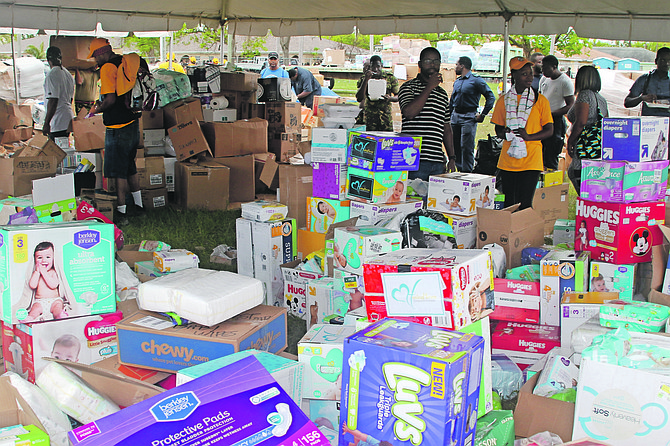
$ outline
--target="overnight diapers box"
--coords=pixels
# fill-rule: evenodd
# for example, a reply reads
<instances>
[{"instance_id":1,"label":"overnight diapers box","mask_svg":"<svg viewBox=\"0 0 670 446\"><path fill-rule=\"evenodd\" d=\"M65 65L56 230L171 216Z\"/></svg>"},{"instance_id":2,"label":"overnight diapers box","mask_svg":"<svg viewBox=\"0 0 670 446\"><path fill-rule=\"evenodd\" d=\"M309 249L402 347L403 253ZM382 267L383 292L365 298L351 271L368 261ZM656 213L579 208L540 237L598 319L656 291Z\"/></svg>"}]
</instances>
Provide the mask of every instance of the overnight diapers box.
<instances>
[{"instance_id":1,"label":"overnight diapers box","mask_svg":"<svg viewBox=\"0 0 670 446\"><path fill-rule=\"evenodd\" d=\"M306 202L307 210L307 229L313 232L326 233L331 224L348 220L350 217L350 200L341 201L323 198L313 197L308 197Z\"/></svg>"},{"instance_id":2,"label":"overnight diapers box","mask_svg":"<svg viewBox=\"0 0 670 446\"><path fill-rule=\"evenodd\" d=\"M588 291L589 269L589 252L582 252L577 254L573 251L556 250L550 252L541 259L540 284L542 292L540 302L540 324L547 325L560 326L560 313L559 309L562 296L566 292L581 292Z\"/></svg>"},{"instance_id":3,"label":"overnight diapers box","mask_svg":"<svg viewBox=\"0 0 670 446\"><path fill-rule=\"evenodd\" d=\"M113 312L116 308L116 298L114 264L114 225L90 221L79 222L21 225L0 227L0 276L3 282L2 299L3 321L8 324ZM48 286L45 277L50 281L58 281L57 289Z\"/></svg>"},{"instance_id":4,"label":"overnight diapers box","mask_svg":"<svg viewBox=\"0 0 670 446\"><path fill-rule=\"evenodd\" d=\"M346 195L349 198L370 203L401 203L406 200L408 172L404 171L374 172L352 167L349 167L347 172Z\"/></svg>"},{"instance_id":5,"label":"overnight diapers box","mask_svg":"<svg viewBox=\"0 0 670 446\"><path fill-rule=\"evenodd\" d=\"M335 254L334 263L335 267L340 268L351 273L363 275L363 264L367 258L398 250L401 248L402 240L402 235L399 231L383 228L371 226L356 226L354 227L335 228L334 235Z\"/></svg>"},{"instance_id":6,"label":"overnight diapers box","mask_svg":"<svg viewBox=\"0 0 670 446\"><path fill-rule=\"evenodd\" d=\"M348 150L348 162L349 166L371 171L416 171L419 167L420 151L422 138L408 135L390 132L351 132Z\"/></svg>"},{"instance_id":7,"label":"overnight diapers box","mask_svg":"<svg viewBox=\"0 0 670 446\"><path fill-rule=\"evenodd\" d=\"M346 193L346 187L347 165L334 163L312 163L313 173L313 180L312 184L313 192L313 196L319 198L326 198L336 200L344 200Z\"/></svg>"},{"instance_id":8,"label":"overnight diapers box","mask_svg":"<svg viewBox=\"0 0 670 446\"><path fill-rule=\"evenodd\" d=\"M578 199L576 201L576 218L575 251L590 251L592 259L615 264L623 264L649 262L651 258L651 247L663 244L663 236L659 226L665 219L665 203L661 201L644 203L631 203L627 204L598 202Z\"/></svg>"},{"instance_id":9,"label":"overnight diapers box","mask_svg":"<svg viewBox=\"0 0 670 446\"><path fill-rule=\"evenodd\" d=\"M636 162L668 159L668 133L670 118L666 117L657 117L646 116L642 117L612 118L603 118L602 127L602 160L623 160Z\"/></svg>"},{"instance_id":10,"label":"overnight diapers box","mask_svg":"<svg viewBox=\"0 0 670 446\"><path fill-rule=\"evenodd\" d=\"M506 354L522 371L540 359L554 347L560 347L560 328L555 326L540 325L511 322L499 322L493 330L491 337L492 354Z\"/></svg>"},{"instance_id":11,"label":"overnight diapers box","mask_svg":"<svg viewBox=\"0 0 670 446\"><path fill-rule=\"evenodd\" d=\"M540 283L508 279L494 278L494 288L495 308L490 317L494 320L499 320L524 323L539 324L540 318Z\"/></svg>"},{"instance_id":12,"label":"overnight diapers box","mask_svg":"<svg viewBox=\"0 0 670 446\"><path fill-rule=\"evenodd\" d=\"M117 323L117 333L119 349L119 362L123 364L152 369L173 372L240 351L254 349L276 353L283 351L287 344L287 314L285 309L272 306L260 305L223 322L209 327L193 323L176 327L171 322L155 313L139 311Z\"/></svg>"},{"instance_id":13,"label":"overnight diapers box","mask_svg":"<svg viewBox=\"0 0 670 446\"><path fill-rule=\"evenodd\" d=\"M379 203L369 203L356 201L352 201L350 205L350 214L351 218L358 217L357 225L374 225L385 219L391 218L399 214L407 215L420 209L423 207L423 200L407 200L406 202L389 204Z\"/></svg>"},{"instance_id":14,"label":"overnight diapers box","mask_svg":"<svg viewBox=\"0 0 670 446\"><path fill-rule=\"evenodd\" d=\"M596 261L591 261L590 274L589 291L596 292L618 292L619 299L632 301L635 287L636 268L637 264L625 264L619 265Z\"/></svg>"},{"instance_id":15,"label":"overnight diapers box","mask_svg":"<svg viewBox=\"0 0 670 446\"><path fill-rule=\"evenodd\" d=\"M298 352L299 362L305 363L305 377L303 388L303 397L311 399L340 400L343 377L342 373L343 367L343 344L346 338L356 332L355 327L327 324L318 324L311 327L298 343Z\"/></svg>"},{"instance_id":16,"label":"overnight diapers box","mask_svg":"<svg viewBox=\"0 0 670 446\"><path fill-rule=\"evenodd\" d=\"M112 446L121 444L144 445L197 445L215 444L225 446L261 443L265 446L296 445L300 442L312 446L324 446L328 444L324 436L277 383L258 360L253 357L247 357L202 377L108 416L75 429L68 434L72 445ZM309 439L307 443L301 439Z\"/></svg>"},{"instance_id":17,"label":"overnight diapers box","mask_svg":"<svg viewBox=\"0 0 670 446\"><path fill-rule=\"evenodd\" d=\"M346 398L341 401L339 446L348 446L354 437L348 432L355 429L381 441L387 441L394 445L461 445L474 443L484 344L483 338L470 334L464 334L419 324L403 322L392 319L384 319L347 338L344 345L342 393Z\"/></svg>"},{"instance_id":18,"label":"overnight diapers box","mask_svg":"<svg viewBox=\"0 0 670 446\"><path fill-rule=\"evenodd\" d=\"M117 354L117 344L115 323L121 320L124 315L119 311L113 313L78 317L65 320L55 320L44 323L8 325L2 323L2 341L6 369L14 372L33 383L47 364L43 357L50 357L85 364L92 364Z\"/></svg>"},{"instance_id":19,"label":"overnight diapers box","mask_svg":"<svg viewBox=\"0 0 670 446\"><path fill-rule=\"evenodd\" d=\"M582 167L580 197L587 200L610 202L643 202L664 200L667 188L668 170L668 160L641 162L611 161L598 160L583 160Z\"/></svg>"},{"instance_id":20,"label":"overnight diapers box","mask_svg":"<svg viewBox=\"0 0 670 446\"><path fill-rule=\"evenodd\" d=\"M484 208L493 209L495 190L495 177L479 174L454 172L440 175L429 176L429 184L427 208L442 212L467 216L476 214L476 208Z\"/></svg>"}]
</instances>

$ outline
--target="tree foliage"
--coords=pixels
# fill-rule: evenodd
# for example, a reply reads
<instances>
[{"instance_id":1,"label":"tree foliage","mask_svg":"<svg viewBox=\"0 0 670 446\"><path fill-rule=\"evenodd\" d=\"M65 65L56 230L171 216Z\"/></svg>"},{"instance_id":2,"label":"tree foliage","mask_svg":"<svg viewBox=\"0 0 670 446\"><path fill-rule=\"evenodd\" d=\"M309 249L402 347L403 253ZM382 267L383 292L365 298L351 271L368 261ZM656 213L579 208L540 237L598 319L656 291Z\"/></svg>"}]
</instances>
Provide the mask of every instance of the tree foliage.
<instances>
[{"instance_id":1,"label":"tree foliage","mask_svg":"<svg viewBox=\"0 0 670 446\"><path fill-rule=\"evenodd\" d=\"M242 51L241 56L246 59L250 59L261 54L261 50L265 51L268 49L264 46L267 40L267 36L262 37L251 37L242 42Z\"/></svg>"},{"instance_id":2,"label":"tree foliage","mask_svg":"<svg viewBox=\"0 0 670 446\"><path fill-rule=\"evenodd\" d=\"M44 42L42 42L38 47L34 45L28 45L24 52L29 55L42 60L46 59L46 51L44 46Z\"/></svg>"}]
</instances>

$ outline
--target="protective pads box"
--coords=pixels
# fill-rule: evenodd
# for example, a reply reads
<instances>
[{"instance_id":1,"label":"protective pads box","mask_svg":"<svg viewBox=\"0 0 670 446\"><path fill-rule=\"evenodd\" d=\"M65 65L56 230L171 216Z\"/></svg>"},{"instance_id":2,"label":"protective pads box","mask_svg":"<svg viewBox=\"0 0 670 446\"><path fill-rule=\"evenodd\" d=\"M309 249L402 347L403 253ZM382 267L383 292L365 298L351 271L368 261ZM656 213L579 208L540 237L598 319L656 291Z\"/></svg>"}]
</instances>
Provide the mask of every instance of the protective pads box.
<instances>
[{"instance_id":1,"label":"protective pads box","mask_svg":"<svg viewBox=\"0 0 670 446\"><path fill-rule=\"evenodd\" d=\"M374 172L352 167L349 167L347 173L346 196L349 198L370 203L401 203L406 200L408 173L407 171L379 172Z\"/></svg>"},{"instance_id":2,"label":"protective pads box","mask_svg":"<svg viewBox=\"0 0 670 446\"><path fill-rule=\"evenodd\" d=\"M348 151L348 165L366 170L379 172L386 171L414 171L419 168L421 137L407 135L390 132L353 132L350 136Z\"/></svg>"},{"instance_id":3,"label":"protective pads box","mask_svg":"<svg viewBox=\"0 0 670 446\"><path fill-rule=\"evenodd\" d=\"M346 187L347 165L334 163L313 163L313 182L312 184L314 197L338 200L344 200L346 193Z\"/></svg>"},{"instance_id":4,"label":"protective pads box","mask_svg":"<svg viewBox=\"0 0 670 446\"><path fill-rule=\"evenodd\" d=\"M645 116L645 117L611 118L603 118L602 127L602 160L623 160L636 162L668 159L668 133L670 118Z\"/></svg>"},{"instance_id":5,"label":"protective pads box","mask_svg":"<svg viewBox=\"0 0 670 446\"><path fill-rule=\"evenodd\" d=\"M429 176L429 184L427 208L448 213L462 215L476 215L476 208L484 208L493 209L493 205L495 193L495 177L485 175L469 173L449 173L440 175Z\"/></svg>"},{"instance_id":6,"label":"protective pads box","mask_svg":"<svg viewBox=\"0 0 670 446\"><path fill-rule=\"evenodd\" d=\"M78 428L68 434L72 445L108 446L122 444L166 446L215 444L225 446L261 443L265 446L274 446L298 444L317 446L329 444L323 435L255 358L248 357L202 377L137 404L114 414Z\"/></svg>"},{"instance_id":7,"label":"protective pads box","mask_svg":"<svg viewBox=\"0 0 670 446\"><path fill-rule=\"evenodd\" d=\"M114 261L114 225L95 222L76 222L8 226L0 227L0 276L3 281L2 303L3 321L8 324L33 321L54 319L54 312L60 313L60 318L113 312L116 308ZM43 265L44 274L39 273L40 268L36 267L36 260ZM46 285L53 280L57 282L57 288ZM37 282L34 287L30 282ZM45 293L42 297L36 296Z\"/></svg>"},{"instance_id":8,"label":"protective pads box","mask_svg":"<svg viewBox=\"0 0 670 446\"><path fill-rule=\"evenodd\" d=\"M576 199L576 218L575 251L590 251L592 259L616 264L651 262L651 247L663 244L663 236L659 226L665 222L665 203L661 201L657 202L624 204L599 202Z\"/></svg>"},{"instance_id":9,"label":"protective pads box","mask_svg":"<svg viewBox=\"0 0 670 446\"><path fill-rule=\"evenodd\" d=\"M454 332L421 324L402 322L392 319L384 319L347 338L344 345L343 398L341 405L339 446L348 446L353 440L349 431L355 429L380 441L387 441L394 445L414 445L473 444L478 403L484 345L484 340L479 336Z\"/></svg>"}]
</instances>

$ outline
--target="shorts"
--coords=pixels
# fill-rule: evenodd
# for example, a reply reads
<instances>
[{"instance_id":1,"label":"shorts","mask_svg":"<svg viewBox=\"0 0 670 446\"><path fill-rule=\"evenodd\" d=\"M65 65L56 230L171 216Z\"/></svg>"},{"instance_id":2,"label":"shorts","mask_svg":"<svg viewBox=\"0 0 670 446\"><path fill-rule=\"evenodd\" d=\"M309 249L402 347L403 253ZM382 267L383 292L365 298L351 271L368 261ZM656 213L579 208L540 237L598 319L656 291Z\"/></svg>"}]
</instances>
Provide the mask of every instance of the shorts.
<instances>
[{"instance_id":1,"label":"shorts","mask_svg":"<svg viewBox=\"0 0 670 446\"><path fill-rule=\"evenodd\" d=\"M107 128L105 139L104 173L104 177L109 178L118 178L125 179L137 173L137 169L135 163L135 159L139 142L139 120L136 120L131 123L121 128Z\"/></svg>"}]
</instances>

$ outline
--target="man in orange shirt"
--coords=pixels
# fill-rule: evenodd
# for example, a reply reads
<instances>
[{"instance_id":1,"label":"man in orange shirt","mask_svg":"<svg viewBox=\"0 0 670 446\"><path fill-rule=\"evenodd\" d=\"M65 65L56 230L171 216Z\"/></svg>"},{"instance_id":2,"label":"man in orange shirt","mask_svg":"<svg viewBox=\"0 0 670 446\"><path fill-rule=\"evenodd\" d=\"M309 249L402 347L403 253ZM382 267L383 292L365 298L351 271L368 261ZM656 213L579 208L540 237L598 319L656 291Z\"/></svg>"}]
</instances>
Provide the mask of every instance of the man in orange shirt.
<instances>
[{"instance_id":1,"label":"man in orange shirt","mask_svg":"<svg viewBox=\"0 0 670 446\"><path fill-rule=\"evenodd\" d=\"M89 58L94 58L100 70L101 92L101 101L97 101L91 110L91 114L103 113L103 122L106 127L104 170L103 174L107 178L115 178L117 191L117 210L114 221L117 226L124 226L128 224L127 215L144 212L135 162L139 140L139 118L142 114L134 112L128 107L124 96L118 96L116 88L118 67L122 62L122 56L114 53L108 40L103 38L96 38L91 42ZM126 195L130 190L134 203L129 206L126 203ZM142 59L141 63L147 63Z\"/></svg>"}]
</instances>

